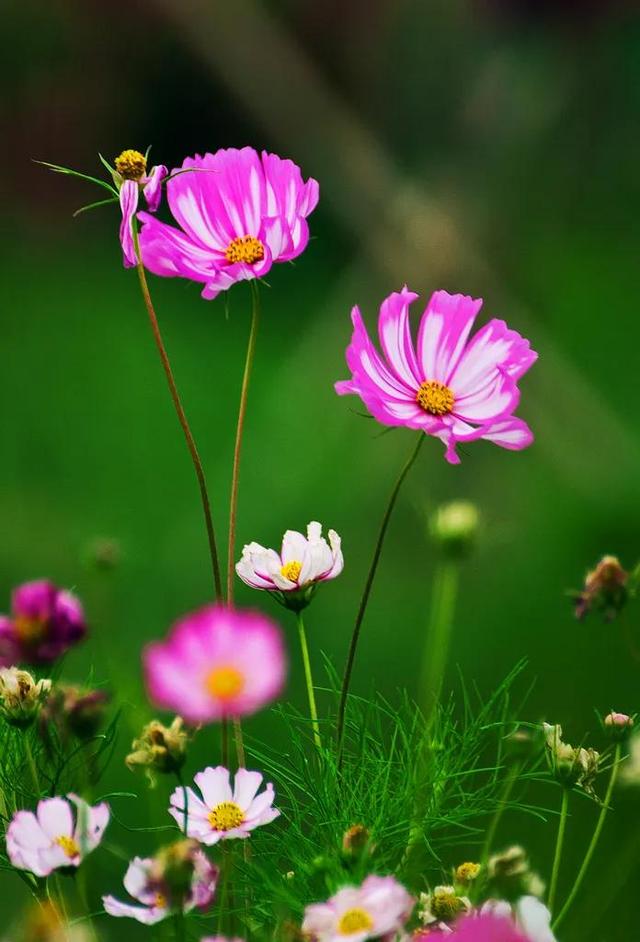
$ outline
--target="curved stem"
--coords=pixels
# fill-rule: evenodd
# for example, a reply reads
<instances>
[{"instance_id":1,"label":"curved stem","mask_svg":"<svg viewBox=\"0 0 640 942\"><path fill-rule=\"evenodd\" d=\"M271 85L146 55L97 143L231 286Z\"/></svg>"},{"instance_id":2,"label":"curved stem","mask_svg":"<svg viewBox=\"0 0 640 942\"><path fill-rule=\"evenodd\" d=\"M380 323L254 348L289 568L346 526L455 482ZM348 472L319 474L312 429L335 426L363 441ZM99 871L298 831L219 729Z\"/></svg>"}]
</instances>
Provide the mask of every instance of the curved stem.
<instances>
[{"instance_id":1,"label":"curved stem","mask_svg":"<svg viewBox=\"0 0 640 942\"><path fill-rule=\"evenodd\" d=\"M601 835L609 808L619 769L621 757L621 743L616 744L610 779L594 833L572 888L566 901L552 927L554 930L561 924L574 901L579 891L592 859Z\"/></svg>"},{"instance_id":2,"label":"curved stem","mask_svg":"<svg viewBox=\"0 0 640 942\"><path fill-rule=\"evenodd\" d=\"M250 282L252 295L252 315L241 390L234 451L230 501L227 570L227 601L228 605L233 605L233 592L237 507L241 453L249 387L255 352L260 310L259 290L255 280Z\"/></svg>"},{"instance_id":3,"label":"curved stem","mask_svg":"<svg viewBox=\"0 0 640 942\"><path fill-rule=\"evenodd\" d=\"M420 692L424 707L425 717L430 717L439 699L448 657L458 585L458 564L452 560L445 560L437 568L434 574L432 604L425 647Z\"/></svg>"},{"instance_id":4,"label":"curved stem","mask_svg":"<svg viewBox=\"0 0 640 942\"><path fill-rule=\"evenodd\" d=\"M403 467L391 493L382 521L369 571L354 626L345 668L338 711L336 737L339 758L342 752L342 745L347 701L361 628L378 565L388 525L402 484L417 457L421 446L425 437L424 433L419 433L418 442Z\"/></svg>"},{"instance_id":5,"label":"curved stem","mask_svg":"<svg viewBox=\"0 0 640 942\"><path fill-rule=\"evenodd\" d=\"M315 744L320 751L322 748L313 680L305 628L303 619L302 612L298 610L297 615L297 620L300 643L306 683L309 706Z\"/></svg>"},{"instance_id":6,"label":"curved stem","mask_svg":"<svg viewBox=\"0 0 640 942\"><path fill-rule=\"evenodd\" d=\"M557 836L547 903L549 910L553 912L557 890L567 821L568 811L569 795L570 789L563 788L561 808Z\"/></svg>"},{"instance_id":7,"label":"curved stem","mask_svg":"<svg viewBox=\"0 0 640 942\"><path fill-rule=\"evenodd\" d=\"M483 865L487 862L501 821L504 813L508 806L511 795L521 767L519 763L514 763L509 770L504 782L502 793L499 799L498 805L488 828L481 856L481 861Z\"/></svg>"},{"instance_id":8,"label":"curved stem","mask_svg":"<svg viewBox=\"0 0 640 942\"><path fill-rule=\"evenodd\" d=\"M136 266L142 295L149 319L153 335L160 357L178 420L182 429L195 471L199 487L209 546L216 601L222 601L222 585L219 560L210 504L205 476L200 457L178 392L170 362L164 343L148 286L145 269L141 257L137 227L135 220L132 226L137 262Z\"/></svg>"}]
</instances>

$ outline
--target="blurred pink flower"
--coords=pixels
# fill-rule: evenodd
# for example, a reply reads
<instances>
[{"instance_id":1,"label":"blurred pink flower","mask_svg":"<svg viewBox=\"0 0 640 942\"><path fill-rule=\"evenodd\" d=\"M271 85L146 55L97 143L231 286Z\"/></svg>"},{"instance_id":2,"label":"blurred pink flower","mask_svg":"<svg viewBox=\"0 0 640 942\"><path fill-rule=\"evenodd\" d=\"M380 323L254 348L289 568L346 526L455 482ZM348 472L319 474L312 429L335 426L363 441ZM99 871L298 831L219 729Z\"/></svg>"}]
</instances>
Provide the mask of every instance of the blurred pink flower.
<instances>
[{"instance_id":1,"label":"blurred pink flower","mask_svg":"<svg viewBox=\"0 0 640 942\"><path fill-rule=\"evenodd\" d=\"M144 195L149 211L155 213L160 204L162 183L168 173L166 165L153 166L147 175L147 157L138 151L129 149L122 152L115 160L115 168L114 179L118 187L122 218L120 229L120 240L123 252L123 263L125 267L135 267L137 260L132 225L139 201L140 191Z\"/></svg>"},{"instance_id":2,"label":"blurred pink flower","mask_svg":"<svg viewBox=\"0 0 640 942\"><path fill-rule=\"evenodd\" d=\"M35 814L28 811L19 811L15 813L7 830L6 839L7 852L13 867L30 871L40 877L46 876L56 869L79 866L86 855L95 849L100 842L110 817L108 805L103 803L92 807L75 795L69 794L66 798L56 797L39 801Z\"/></svg>"},{"instance_id":3,"label":"blurred pink flower","mask_svg":"<svg viewBox=\"0 0 640 942\"><path fill-rule=\"evenodd\" d=\"M325 903L313 904L306 907L302 930L317 942L343 942L346 937L352 942L363 942L367 939L376 938L402 930L413 909L414 901L405 888L392 877L368 876L359 887L345 886Z\"/></svg>"},{"instance_id":4,"label":"blurred pink flower","mask_svg":"<svg viewBox=\"0 0 640 942\"><path fill-rule=\"evenodd\" d=\"M557 942L551 928L551 913L544 903L538 898L532 895L526 895L511 903L501 900L489 900L483 905L481 913L485 918L487 914L502 918L510 919L515 925L527 942Z\"/></svg>"},{"instance_id":5,"label":"blurred pink flower","mask_svg":"<svg viewBox=\"0 0 640 942\"><path fill-rule=\"evenodd\" d=\"M369 337L357 305L352 312L354 331L345 356L353 377L335 384L338 395L357 394L378 422L391 426L406 426L440 438L446 446L446 459L452 463L459 463L456 444L482 438L508 449L521 450L532 442L533 436L526 423L512 414L519 402L518 381L537 358L528 341L507 327L504 321L494 319L479 330L469 343L468 338L482 301L441 291L434 292L421 319L416 346L412 338L409 313L410 304L419 297L405 286L401 292L391 294L381 305L378 327L384 358L380 357Z\"/></svg>"},{"instance_id":6,"label":"blurred pink flower","mask_svg":"<svg viewBox=\"0 0 640 942\"><path fill-rule=\"evenodd\" d=\"M138 214L144 225L139 235L144 265L157 275L183 277L205 284L201 295L209 300L238 281L264 277L274 263L291 260L302 253L310 239L306 219L318 202L318 184L313 178L304 183L299 167L293 162L265 152L260 155L251 147L223 149L184 160L181 168L173 171L167 184L167 198L174 217L181 228L170 226L145 213Z\"/></svg>"},{"instance_id":7,"label":"blurred pink flower","mask_svg":"<svg viewBox=\"0 0 640 942\"><path fill-rule=\"evenodd\" d=\"M184 618L175 625L166 641L150 644L142 654L147 688L150 698L156 705L176 712L191 724L209 723L226 717L252 714L272 701L280 694L286 678L286 658L281 632L276 624L260 613L230 609L222 605L210 605Z\"/></svg>"},{"instance_id":8,"label":"blurred pink flower","mask_svg":"<svg viewBox=\"0 0 640 942\"><path fill-rule=\"evenodd\" d=\"M241 559L236 565L236 573L248 586L273 592L283 604L287 604L287 597L293 595L303 605L308 602L309 589L313 590L319 582L332 580L342 572L344 564L340 538L334 530L328 530L329 544L322 535L322 528L319 522L311 522L307 528L307 537L297 531L286 531L283 538L280 553L254 542L244 546Z\"/></svg>"},{"instance_id":9,"label":"blurred pink flower","mask_svg":"<svg viewBox=\"0 0 640 942\"><path fill-rule=\"evenodd\" d=\"M46 579L23 584L15 589L12 595L12 609L10 617L0 615L0 666L12 666L19 663L42 664L49 663L57 659L70 647L84 637L87 629L83 609L77 598L69 592L60 589Z\"/></svg>"},{"instance_id":10,"label":"blurred pink flower","mask_svg":"<svg viewBox=\"0 0 640 942\"><path fill-rule=\"evenodd\" d=\"M484 913L467 915L457 922L453 932L447 936L448 942L532 942L517 928L512 919L505 915L499 915L489 912Z\"/></svg>"},{"instance_id":11,"label":"blurred pink flower","mask_svg":"<svg viewBox=\"0 0 640 942\"><path fill-rule=\"evenodd\" d=\"M257 792L264 778L261 773L240 768L235 775L233 790L231 786L229 770L222 766L209 767L195 775L194 781L203 797L198 797L191 787L186 788L187 796L187 836L207 845L213 845L222 840L250 837L251 831L276 819L281 813L272 806L275 796L273 786L270 782L258 796ZM169 812L184 831L184 789L179 787L171 795Z\"/></svg>"},{"instance_id":12,"label":"blurred pink flower","mask_svg":"<svg viewBox=\"0 0 640 942\"><path fill-rule=\"evenodd\" d=\"M147 925L152 925L161 921L176 910L171 904L171 889L155 878L155 863L153 858L145 858L135 857L129 865L124 878L124 887L131 896L142 905L135 905L123 902L110 895L103 896L103 905L106 912L113 917L129 917ZM213 899L219 874L218 868L211 863L202 851L196 851L193 855L193 875L191 881L191 890L183 904L183 911L188 912L195 908L206 909Z\"/></svg>"}]
</instances>

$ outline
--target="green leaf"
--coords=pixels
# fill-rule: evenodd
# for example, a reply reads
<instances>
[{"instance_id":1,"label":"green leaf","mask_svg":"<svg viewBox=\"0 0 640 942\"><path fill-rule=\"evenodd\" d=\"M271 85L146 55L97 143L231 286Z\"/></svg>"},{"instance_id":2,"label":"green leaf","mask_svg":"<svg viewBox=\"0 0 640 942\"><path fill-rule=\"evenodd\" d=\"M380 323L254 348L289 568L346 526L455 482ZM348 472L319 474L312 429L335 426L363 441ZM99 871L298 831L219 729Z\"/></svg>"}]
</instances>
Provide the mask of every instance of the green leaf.
<instances>
[{"instance_id":1,"label":"green leaf","mask_svg":"<svg viewBox=\"0 0 640 942\"><path fill-rule=\"evenodd\" d=\"M85 212L101 206L117 203L118 202L117 198L113 197L107 199L101 200L84 206L79 208L73 213L73 217L76 217Z\"/></svg>"},{"instance_id":2,"label":"green leaf","mask_svg":"<svg viewBox=\"0 0 640 942\"><path fill-rule=\"evenodd\" d=\"M94 183L106 189L116 197L118 197L118 192L115 187L103 180L71 169L40 160L34 160L35 163L42 165L55 172L68 175Z\"/></svg>"}]
</instances>

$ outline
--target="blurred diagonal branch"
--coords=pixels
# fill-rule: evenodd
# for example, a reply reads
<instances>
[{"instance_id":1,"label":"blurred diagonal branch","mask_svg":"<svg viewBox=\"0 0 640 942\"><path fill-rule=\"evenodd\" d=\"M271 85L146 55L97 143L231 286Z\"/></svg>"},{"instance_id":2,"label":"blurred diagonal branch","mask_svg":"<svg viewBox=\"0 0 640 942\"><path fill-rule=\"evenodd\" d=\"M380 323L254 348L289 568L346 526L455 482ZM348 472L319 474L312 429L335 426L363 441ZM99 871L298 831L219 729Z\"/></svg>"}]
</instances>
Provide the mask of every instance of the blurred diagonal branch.
<instances>
[{"instance_id":1,"label":"blurred diagonal branch","mask_svg":"<svg viewBox=\"0 0 640 942\"><path fill-rule=\"evenodd\" d=\"M429 196L421 182L404 177L377 137L341 97L281 21L277 21L258 0L241 0L232 4L198 0L148 0L181 31L193 54L218 78L271 140L285 150L295 141L295 156L309 173L321 179L323 204L360 245L360 265L374 265L392 276L395 288L407 280L424 287L426 271L430 287L436 288L464 271L464 286L476 283L492 289L518 326L528 323L536 348L544 355L544 367L533 381L533 394L527 397L527 416L545 432L537 444L557 470L585 493L596 494L602 487L625 487L640 463L640 445L637 435L601 397L593 385L557 347L541 326L504 287L488 262L469 238L465 224L465 206L459 202L455 208ZM599 447L594 454L594 429L598 429Z\"/></svg>"}]
</instances>

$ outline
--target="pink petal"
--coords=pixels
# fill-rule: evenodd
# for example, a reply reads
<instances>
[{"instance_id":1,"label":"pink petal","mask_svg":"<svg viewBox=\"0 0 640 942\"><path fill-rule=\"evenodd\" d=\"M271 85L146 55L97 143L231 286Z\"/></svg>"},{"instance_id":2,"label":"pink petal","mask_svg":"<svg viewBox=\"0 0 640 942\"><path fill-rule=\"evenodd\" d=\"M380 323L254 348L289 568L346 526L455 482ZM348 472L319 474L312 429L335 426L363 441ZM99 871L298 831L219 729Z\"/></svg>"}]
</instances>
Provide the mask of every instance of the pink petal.
<instances>
[{"instance_id":1,"label":"pink petal","mask_svg":"<svg viewBox=\"0 0 640 942\"><path fill-rule=\"evenodd\" d=\"M537 356L530 348L529 343L518 333L508 328L504 321L494 319L478 331L452 371L447 381L457 398L466 396L495 381L500 373L509 375L514 379L523 373L523 364L528 364L524 368L528 368Z\"/></svg>"},{"instance_id":2,"label":"pink petal","mask_svg":"<svg viewBox=\"0 0 640 942\"><path fill-rule=\"evenodd\" d=\"M451 295L441 289L433 294L422 317L418 334L417 355L422 371L422 380L434 380L446 383L461 355L475 319L482 305L482 299L474 299L460 294Z\"/></svg>"},{"instance_id":3,"label":"pink petal","mask_svg":"<svg viewBox=\"0 0 640 942\"><path fill-rule=\"evenodd\" d=\"M149 175L143 189L148 208L151 213L155 213L159 206L162 193L162 183L168 173L167 167L163 165L158 165L153 167Z\"/></svg>"}]
</instances>

